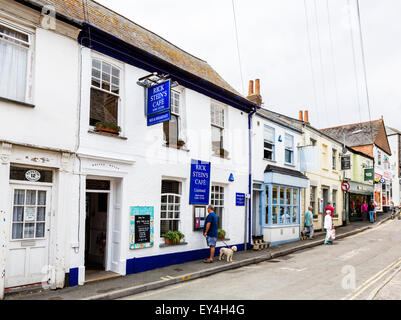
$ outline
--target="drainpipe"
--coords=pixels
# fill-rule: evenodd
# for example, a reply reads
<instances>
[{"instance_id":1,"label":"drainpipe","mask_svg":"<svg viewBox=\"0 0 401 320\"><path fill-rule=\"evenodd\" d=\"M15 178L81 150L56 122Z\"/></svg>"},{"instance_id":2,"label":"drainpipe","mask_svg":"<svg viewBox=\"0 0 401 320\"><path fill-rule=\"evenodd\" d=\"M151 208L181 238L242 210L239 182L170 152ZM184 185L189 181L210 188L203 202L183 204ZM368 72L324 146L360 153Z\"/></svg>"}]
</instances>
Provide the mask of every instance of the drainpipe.
<instances>
[{"instance_id":1,"label":"drainpipe","mask_svg":"<svg viewBox=\"0 0 401 320\"><path fill-rule=\"evenodd\" d=\"M249 142L248 140L249 148L249 174L248 189L249 199L247 199L248 207L248 222L245 226L245 235L244 239L245 241L244 246L245 244L244 249L247 250L247 244L252 242L251 241L251 228L252 206L252 200L251 202L252 196L252 118L255 113L256 113L257 109L257 107L253 107L255 108L249 113L248 118L248 136ZM247 231L248 233L248 238L247 240L246 233Z\"/></svg>"}]
</instances>

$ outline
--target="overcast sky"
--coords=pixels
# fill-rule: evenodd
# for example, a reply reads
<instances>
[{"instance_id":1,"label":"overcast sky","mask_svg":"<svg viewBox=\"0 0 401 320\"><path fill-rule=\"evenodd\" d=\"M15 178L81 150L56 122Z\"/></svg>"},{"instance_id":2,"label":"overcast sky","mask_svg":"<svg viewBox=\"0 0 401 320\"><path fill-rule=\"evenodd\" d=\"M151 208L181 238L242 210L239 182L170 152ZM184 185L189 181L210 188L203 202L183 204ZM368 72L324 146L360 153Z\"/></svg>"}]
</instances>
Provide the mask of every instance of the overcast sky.
<instances>
[{"instance_id":1,"label":"overcast sky","mask_svg":"<svg viewBox=\"0 0 401 320\"><path fill-rule=\"evenodd\" d=\"M156 0L148 1L130 0L99 0L97 1L166 39L186 51L206 61L228 82L238 91L247 96L249 80L259 78L261 82L261 91L265 107L278 112L297 118L299 110L309 110L311 125L320 128L369 120L368 108L363 69L355 0L234 0L243 80L242 84L237 47L232 0ZM401 42L399 38L401 31L401 0L360 0L362 27L367 70L367 77L372 121L384 116L385 124L401 129Z\"/></svg>"}]
</instances>

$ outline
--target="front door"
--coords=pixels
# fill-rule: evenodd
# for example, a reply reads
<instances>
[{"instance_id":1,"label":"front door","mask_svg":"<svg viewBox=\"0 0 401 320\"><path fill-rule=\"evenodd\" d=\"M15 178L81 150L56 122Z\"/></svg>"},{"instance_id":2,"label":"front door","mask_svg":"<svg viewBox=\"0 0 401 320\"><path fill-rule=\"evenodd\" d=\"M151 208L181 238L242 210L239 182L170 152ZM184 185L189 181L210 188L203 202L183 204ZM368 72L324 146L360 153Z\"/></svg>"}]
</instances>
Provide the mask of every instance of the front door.
<instances>
[{"instance_id":1,"label":"front door","mask_svg":"<svg viewBox=\"0 0 401 320\"><path fill-rule=\"evenodd\" d=\"M11 186L11 192L10 239L8 249L6 268L5 284L6 288L44 282L47 283L49 279L48 271L50 270L49 265L49 239L50 227L49 223L51 196L51 188L22 185Z\"/></svg>"}]
</instances>

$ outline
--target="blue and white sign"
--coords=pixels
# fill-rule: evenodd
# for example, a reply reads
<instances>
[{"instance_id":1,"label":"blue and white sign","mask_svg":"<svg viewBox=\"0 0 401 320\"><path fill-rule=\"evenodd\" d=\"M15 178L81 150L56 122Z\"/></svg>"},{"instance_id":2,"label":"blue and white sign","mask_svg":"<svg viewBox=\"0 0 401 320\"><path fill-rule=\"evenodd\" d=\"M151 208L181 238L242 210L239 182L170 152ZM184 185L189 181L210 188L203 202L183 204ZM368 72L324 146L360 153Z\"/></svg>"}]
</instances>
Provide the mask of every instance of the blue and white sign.
<instances>
[{"instance_id":1,"label":"blue and white sign","mask_svg":"<svg viewBox=\"0 0 401 320\"><path fill-rule=\"evenodd\" d=\"M169 80L163 83L147 88L147 115L148 117L152 115L164 112L170 110L170 99L171 81Z\"/></svg>"},{"instance_id":2,"label":"blue and white sign","mask_svg":"<svg viewBox=\"0 0 401 320\"><path fill-rule=\"evenodd\" d=\"M192 160L191 163L190 193L189 191L190 196L189 204L204 205L209 205L210 181L210 162L205 162L197 160Z\"/></svg>"},{"instance_id":3,"label":"blue and white sign","mask_svg":"<svg viewBox=\"0 0 401 320\"><path fill-rule=\"evenodd\" d=\"M167 110L167 111L160 113L148 116L147 119L147 126L155 125L156 124L171 120L171 114L170 110Z\"/></svg>"},{"instance_id":4,"label":"blue and white sign","mask_svg":"<svg viewBox=\"0 0 401 320\"><path fill-rule=\"evenodd\" d=\"M236 206L245 206L245 193L236 193Z\"/></svg>"}]
</instances>

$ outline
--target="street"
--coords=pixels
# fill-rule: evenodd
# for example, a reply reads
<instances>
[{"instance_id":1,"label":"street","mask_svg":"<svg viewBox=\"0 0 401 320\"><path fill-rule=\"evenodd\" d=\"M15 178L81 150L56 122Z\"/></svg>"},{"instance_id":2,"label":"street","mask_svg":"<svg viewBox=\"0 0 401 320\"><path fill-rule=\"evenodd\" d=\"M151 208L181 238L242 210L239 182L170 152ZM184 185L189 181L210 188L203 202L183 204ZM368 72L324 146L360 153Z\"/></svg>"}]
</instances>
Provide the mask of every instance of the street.
<instances>
[{"instance_id":1,"label":"street","mask_svg":"<svg viewBox=\"0 0 401 320\"><path fill-rule=\"evenodd\" d=\"M274 299L339 300L392 299L400 299L401 276L399 272L401 264L401 220L390 220L375 228L356 235L335 241L334 245L320 246L268 261L220 273L215 275L144 293L123 298L125 300L201 300L205 299L212 300L216 299L239 300L243 299L252 300ZM228 263L219 261L216 263Z\"/></svg>"}]
</instances>

